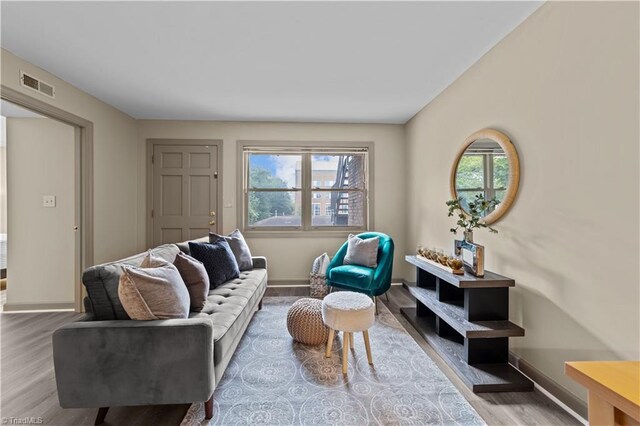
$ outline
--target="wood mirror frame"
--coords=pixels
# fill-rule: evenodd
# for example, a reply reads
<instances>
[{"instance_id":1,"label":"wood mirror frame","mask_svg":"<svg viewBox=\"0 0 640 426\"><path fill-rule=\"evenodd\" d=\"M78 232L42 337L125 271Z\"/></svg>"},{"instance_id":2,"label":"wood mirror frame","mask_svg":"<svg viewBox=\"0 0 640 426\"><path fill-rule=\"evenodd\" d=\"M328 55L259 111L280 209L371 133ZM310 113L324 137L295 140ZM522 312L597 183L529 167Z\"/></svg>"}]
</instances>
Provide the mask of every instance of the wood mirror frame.
<instances>
[{"instance_id":1,"label":"wood mirror frame","mask_svg":"<svg viewBox=\"0 0 640 426\"><path fill-rule=\"evenodd\" d=\"M466 139L462 147L457 154L451 170L450 181L450 188L452 199L456 199L458 197L456 189L456 179L457 171L460 160L470 145L477 140L482 139L489 139L498 143L505 153L507 159L509 164L509 175L508 182L504 198L498 205L495 210L483 218L484 222L489 225L500 219L509 209L513 203L518 190L520 174L519 158L515 147L509 138L505 134L493 129L486 128L475 132Z\"/></svg>"}]
</instances>

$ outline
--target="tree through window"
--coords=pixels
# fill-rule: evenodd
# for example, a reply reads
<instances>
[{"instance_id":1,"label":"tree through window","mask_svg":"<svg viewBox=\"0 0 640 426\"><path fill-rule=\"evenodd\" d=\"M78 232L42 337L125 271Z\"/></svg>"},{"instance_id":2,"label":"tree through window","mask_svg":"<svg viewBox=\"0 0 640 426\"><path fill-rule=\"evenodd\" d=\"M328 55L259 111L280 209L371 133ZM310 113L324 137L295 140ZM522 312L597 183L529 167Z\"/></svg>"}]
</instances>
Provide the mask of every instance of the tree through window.
<instances>
[{"instance_id":1,"label":"tree through window","mask_svg":"<svg viewBox=\"0 0 640 426\"><path fill-rule=\"evenodd\" d=\"M247 229L290 229L297 230L346 229L361 230L366 229L367 219L367 149L349 150L296 149L287 148L280 151L268 148L245 148L244 153L244 224Z\"/></svg>"}]
</instances>

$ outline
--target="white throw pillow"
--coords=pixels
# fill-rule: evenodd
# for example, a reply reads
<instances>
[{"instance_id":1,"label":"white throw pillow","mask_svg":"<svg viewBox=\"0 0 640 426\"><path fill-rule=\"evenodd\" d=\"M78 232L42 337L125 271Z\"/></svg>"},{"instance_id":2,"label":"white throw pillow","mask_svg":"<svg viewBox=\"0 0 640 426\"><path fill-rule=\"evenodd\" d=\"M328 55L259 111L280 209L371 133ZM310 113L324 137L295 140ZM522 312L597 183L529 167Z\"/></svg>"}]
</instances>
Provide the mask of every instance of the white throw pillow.
<instances>
[{"instance_id":1,"label":"white throw pillow","mask_svg":"<svg viewBox=\"0 0 640 426\"><path fill-rule=\"evenodd\" d=\"M320 269L319 274L323 275L327 275L326 274L330 261L330 259L327 253L325 252L322 256L322 262L320 266Z\"/></svg>"},{"instance_id":2,"label":"white throw pillow","mask_svg":"<svg viewBox=\"0 0 640 426\"><path fill-rule=\"evenodd\" d=\"M349 235L348 242L347 253L342 264L348 265L348 264L364 266L374 268L377 266L377 256L379 241L379 237L375 237L367 239L362 239L354 235Z\"/></svg>"},{"instance_id":3,"label":"white throw pillow","mask_svg":"<svg viewBox=\"0 0 640 426\"><path fill-rule=\"evenodd\" d=\"M312 267L311 273L314 274L326 275L326 273L330 260L328 254L325 252L314 260Z\"/></svg>"}]
</instances>

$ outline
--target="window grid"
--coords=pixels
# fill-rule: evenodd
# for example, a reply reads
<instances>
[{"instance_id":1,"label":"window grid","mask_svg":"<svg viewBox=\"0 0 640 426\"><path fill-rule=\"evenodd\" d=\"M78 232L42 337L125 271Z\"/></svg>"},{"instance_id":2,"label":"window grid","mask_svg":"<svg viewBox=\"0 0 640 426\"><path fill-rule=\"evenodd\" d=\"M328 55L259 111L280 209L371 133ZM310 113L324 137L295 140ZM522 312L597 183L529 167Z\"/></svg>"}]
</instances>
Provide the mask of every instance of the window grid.
<instances>
[{"instance_id":1,"label":"window grid","mask_svg":"<svg viewBox=\"0 0 640 426\"><path fill-rule=\"evenodd\" d=\"M243 176L244 180L243 215L243 229L251 231L281 231L285 230L300 231L363 231L368 229L369 206L367 193L369 181L368 170L368 149L346 150L300 149L286 149L280 150L252 148L245 150L243 156L244 171ZM300 207L301 225L297 226L250 226L248 218L249 194L256 192L292 192L301 194L301 203ZM301 155L301 187L275 188L249 188L249 159L251 154L262 154L285 155L294 153ZM313 155L363 155L363 188L321 188L322 181L312 180L312 159ZM363 205L362 210L361 225L357 226L323 225L313 225L313 217L322 213L319 204L312 203L312 199L322 198L323 194L330 198L334 194L348 200L351 194L361 195ZM349 206L345 205L338 209L337 215L348 214ZM325 214L333 215L335 210L332 206L325 206ZM332 180L323 182L332 184L336 182ZM349 180L345 178L344 183L348 184Z\"/></svg>"},{"instance_id":2,"label":"window grid","mask_svg":"<svg viewBox=\"0 0 640 426\"><path fill-rule=\"evenodd\" d=\"M495 156L491 154L480 153L482 154L474 154L482 158L483 170L483 187L471 188L457 188L456 191L460 196L466 195L464 204L468 204L478 194L482 194L485 199L490 200L496 198L496 192L506 190L506 187L494 187L494 164L493 160Z\"/></svg>"}]
</instances>

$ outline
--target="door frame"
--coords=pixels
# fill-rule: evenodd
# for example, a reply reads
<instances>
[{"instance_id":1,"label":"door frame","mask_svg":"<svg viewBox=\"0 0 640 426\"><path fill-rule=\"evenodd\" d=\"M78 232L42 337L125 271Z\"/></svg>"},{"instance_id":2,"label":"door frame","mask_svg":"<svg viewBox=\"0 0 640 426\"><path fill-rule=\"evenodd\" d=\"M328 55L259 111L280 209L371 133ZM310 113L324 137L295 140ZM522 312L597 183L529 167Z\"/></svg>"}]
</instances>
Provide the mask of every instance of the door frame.
<instances>
[{"instance_id":1,"label":"door frame","mask_svg":"<svg viewBox=\"0 0 640 426\"><path fill-rule=\"evenodd\" d=\"M83 299L82 272L94 263L94 220L93 167L93 137L94 131L92 122L4 85L0 85L0 98L54 120L70 125L74 128L75 142L74 177L75 197L74 221L78 227L75 238L74 269L74 311L83 312ZM34 309L36 305L30 305L30 309Z\"/></svg>"},{"instance_id":2,"label":"door frame","mask_svg":"<svg viewBox=\"0 0 640 426\"><path fill-rule=\"evenodd\" d=\"M147 183L146 188L147 195L146 200L146 210L145 215L147 226L147 238L146 236L147 247L153 247L153 220L152 216L153 202L153 167L152 158L155 146L158 145L213 146L217 147L217 170L218 176L217 181L217 219L218 230L223 229L223 215L220 210L223 208L223 186L222 182L223 176L223 162L222 160L223 140L219 139L161 139L153 138L146 140L146 166L147 170L146 179Z\"/></svg>"}]
</instances>

